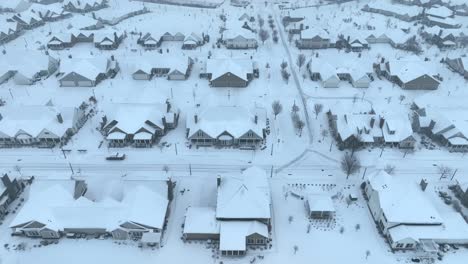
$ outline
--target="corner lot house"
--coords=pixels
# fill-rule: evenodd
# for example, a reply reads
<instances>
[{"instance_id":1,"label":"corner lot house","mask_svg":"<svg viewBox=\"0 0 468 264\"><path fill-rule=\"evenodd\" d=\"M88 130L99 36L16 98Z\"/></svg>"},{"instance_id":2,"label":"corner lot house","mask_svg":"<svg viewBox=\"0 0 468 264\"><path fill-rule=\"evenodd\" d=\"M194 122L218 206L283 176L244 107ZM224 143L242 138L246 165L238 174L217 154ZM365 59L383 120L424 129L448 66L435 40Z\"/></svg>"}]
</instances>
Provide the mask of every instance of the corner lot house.
<instances>
[{"instance_id":1,"label":"corner lot house","mask_svg":"<svg viewBox=\"0 0 468 264\"><path fill-rule=\"evenodd\" d=\"M258 68L255 62L247 59L229 59L207 59L205 67L200 74L200 78L207 78L210 82L211 87L247 87L250 82L255 78L258 78L259 74Z\"/></svg>"},{"instance_id":2,"label":"corner lot house","mask_svg":"<svg viewBox=\"0 0 468 264\"><path fill-rule=\"evenodd\" d=\"M59 80L60 86L65 87L94 87L102 81L109 78L113 78L120 69L118 63L112 55L111 58L100 57L88 58L82 58L62 59L60 67L60 72L61 76Z\"/></svg>"},{"instance_id":3,"label":"corner lot house","mask_svg":"<svg viewBox=\"0 0 468 264\"><path fill-rule=\"evenodd\" d=\"M393 83L395 83L403 89L414 90L435 90L440 86L440 81L436 78L437 74L433 62L426 62L415 59L407 60L398 59L389 61L382 60L379 64L373 64L377 74L383 76Z\"/></svg>"},{"instance_id":4,"label":"corner lot house","mask_svg":"<svg viewBox=\"0 0 468 264\"><path fill-rule=\"evenodd\" d=\"M49 55L46 55L37 51L30 51L22 56L16 56L13 51L4 55L0 55L0 84L11 78L16 85L31 85L43 79L47 78L56 72L59 66L59 60Z\"/></svg>"},{"instance_id":5,"label":"corner lot house","mask_svg":"<svg viewBox=\"0 0 468 264\"><path fill-rule=\"evenodd\" d=\"M169 131L177 126L179 117L179 112L168 100L165 104L117 104L106 110L106 114L103 118L102 128L101 129L110 147L122 147L131 145L137 147L150 147Z\"/></svg>"},{"instance_id":6,"label":"corner lot house","mask_svg":"<svg viewBox=\"0 0 468 264\"><path fill-rule=\"evenodd\" d=\"M78 13L85 13L99 10L108 7L108 0L64 0L63 3L63 7L66 11Z\"/></svg>"},{"instance_id":7,"label":"corner lot house","mask_svg":"<svg viewBox=\"0 0 468 264\"><path fill-rule=\"evenodd\" d=\"M66 144L71 137L83 126L87 119L86 110L88 106L84 104L78 108L70 107L46 106L21 106L19 109L18 106L9 106L0 108L0 147L16 147L29 146L46 147L48 148Z\"/></svg>"},{"instance_id":8,"label":"corner lot house","mask_svg":"<svg viewBox=\"0 0 468 264\"><path fill-rule=\"evenodd\" d=\"M332 201L331 197L325 194L311 194L307 196L306 205L306 209L310 218L322 219L326 218L330 218L334 216L335 212L335 208Z\"/></svg>"},{"instance_id":9,"label":"corner lot house","mask_svg":"<svg viewBox=\"0 0 468 264\"><path fill-rule=\"evenodd\" d=\"M91 191L84 181L64 180L36 180L31 186L28 200L12 222L10 226L14 234L34 238L59 238L65 236L88 235L94 237L104 235L110 235L117 240L141 240L151 234L152 241L145 240L144 242L159 246L168 214L169 200L167 194L169 181L159 180L134 181L130 179L110 185L121 190L121 195L116 195L116 190L103 192L102 187L100 191Z\"/></svg>"},{"instance_id":10,"label":"corner lot house","mask_svg":"<svg viewBox=\"0 0 468 264\"><path fill-rule=\"evenodd\" d=\"M245 170L240 174L232 174L217 177L217 204L216 208L208 207L189 207L187 210L184 227L184 239L189 240L206 240L211 239L220 241L219 246L222 255L227 256L241 256L245 255L249 247L266 247L270 240L271 220L271 197L270 190L265 171L257 167L252 167Z\"/></svg>"},{"instance_id":11,"label":"corner lot house","mask_svg":"<svg viewBox=\"0 0 468 264\"><path fill-rule=\"evenodd\" d=\"M378 115L372 110L367 113L352 113L339 111L334 111L330 110L327 114L328 115L331 132L340 148L354 148L362 145L367 146L379 146L386 145L392 147L396 147L404 149L410 149L414 148L416 141L413 135L413 131L409 117L403 113L389 113Z\"/></svg>"},{"instance_id":12,"label":"corner lot house","mask_svg":"<svg viewBox=\"0 0 468 264\"><path fill-rule=\"evenodd\" d=\"M397 250L411 250L420 247L422 250L430 252L437 252L440 244L468 244L468 226L460 214L454 211L445 211L442 216L433 203L438 202L443 203L439 197L431 197L430 182L428 186L426 181L422 180L423 184L419 184L402 180L400 175L392 176L383 171L378 171L369 175L365 183L364 193L368 201L368 207L375 222L388 241L392 249Z\"/></svg>"},{"instance_id":13,"label":"corner lot house","mask_svg":"<svg viewBox=\"0 0 468 264\"><path fill-rule=\"evenodd\" d=\"M7 174L5 174L1 177L0 190L0 221L8 212L8 208L9 204L16 199L23 188L23 185L15 178L11 179Z\"/></svg>"},{"instance_id":14,"label":"corner lot house","mask_svg":"<svg viewBox=\"0 0 468 264\"><path fill-rule=\"evenodd\" d=\"M218 146L225 147L256 148L264 143L266 136L266 113L265 109L257 108L250 110L246 108L238 106L218 106L216 107L208 107L204 109L198 109L193 113L188 115L186 120L187 134L187 138L194 146Z\"/></svg>"}]
</instances>

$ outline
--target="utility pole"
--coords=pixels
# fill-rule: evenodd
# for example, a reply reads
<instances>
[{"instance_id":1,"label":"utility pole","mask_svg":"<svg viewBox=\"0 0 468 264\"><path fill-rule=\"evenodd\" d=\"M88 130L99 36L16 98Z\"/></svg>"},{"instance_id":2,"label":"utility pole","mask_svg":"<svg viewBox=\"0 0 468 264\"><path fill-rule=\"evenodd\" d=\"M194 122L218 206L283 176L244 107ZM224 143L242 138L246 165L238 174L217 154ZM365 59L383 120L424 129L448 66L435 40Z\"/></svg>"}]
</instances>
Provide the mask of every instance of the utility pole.
<instances>
[{"instance_id":1,"label":"utility pole","mask_svg":"<svg viewBox=\"0 0 468 264\"><path fill-rule=\"evenodd\" d=\"M175 152L177 156L178 154L177 147L177 143L174 144L175 148Z\"/></svg>"},{"instance_id":2,"label":"utility pole","mask_svg":"<svg viewBox=\"0 0 468 264\"><path fill-rule=\"evenodd\" d=\"M270 178L272 178L273 174L273 164L271 167Z\"/></svg>"},{"instance_id":3,"label":"utility pole","mask_svg":"<svg viewBox=\"0 0 468 264\"><path fill-rule=\"evenodd\" d=\"M384 150L384 147L382 147L381 150L381 152L379 157L383 157L382 156Z\"/></svg>"},{"instance_id":4,"label":"utility pole","mask_svg":"<svg viewBox=\"0 0 468 264\"><path fill-rule=\"evenodd\" d=\"M366 174L367 168L367 167L366 167L363 174L362 178L363 180Z\"/></svg>"},{"instance_id":5,"label":"utility pole","mask_svg":"<svg viewBox=\"0 0 468 264\"><path fill-rule=\"evenodd\" d=\"M70 169L72 173L73 175L74 173L74 171L72 166L70 162L68 162Z\"/></svg>"},{"instance_id":6,"label":"utility pole","mask_svg":"<svg viewBox=\"0 0 468 264\"><path fill-rule=\"evenodd\" d=\"M192 174L192 170L190 162L189 164L189 169L190 177Z\"/></svg>"},{"instance_id":7,"label":"utility pole","mask_svg":"<svg viewBox=\"0 0 468 264\"><path fill-rule=\"evenodd\" d=\"M274 144L272 142L271 153L271 157L273 154L273 150Z\"/></svg>"}]
</instances>

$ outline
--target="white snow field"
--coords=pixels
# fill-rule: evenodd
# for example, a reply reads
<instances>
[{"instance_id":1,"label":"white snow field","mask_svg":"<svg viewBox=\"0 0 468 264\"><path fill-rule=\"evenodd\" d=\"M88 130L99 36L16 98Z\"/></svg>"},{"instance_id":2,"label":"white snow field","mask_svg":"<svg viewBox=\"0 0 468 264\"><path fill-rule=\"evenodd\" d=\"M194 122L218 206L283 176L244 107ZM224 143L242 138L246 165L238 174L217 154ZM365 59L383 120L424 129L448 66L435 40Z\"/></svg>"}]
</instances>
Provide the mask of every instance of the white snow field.
<instances>
[{"instance_id":1,"label":"white snow field","mask_svg":"<svg viewBox=\"0 0 468 264\"><path fill-rule=\"evenodd\" d=\"M51 179L75 179L105 183L136 175L147 180L169 177L176 182L174 199L170 204L168 222L159 248L140 247L138 241L88 238L74 239L60 238L56 244L41 245L42 239L11 235L10 225L28 199L29 185L19 199L10 204L10 212L0 223L0 264L91 263L277 263L412 263L411 259L418 258L424 263L462 264L468 260L468 249L462 246L448 249L438 261L437 254L414 250L392 251L386 239L380 234L359 186L368 175L392 165L395 169L393 175L402 181L419 182L424 178L429 184L425 194L440 214L454 213L455 209L443 203L438 194L457 182L468 182L468 158L461 152L452 152L445 146L435 143L430 147L422 142L423 136L416 132L412 134L416 141L414 152L388 146L383 148L369 145L355 151L353 155L360 160L361 168L348 177L341 167L342 156L352 150L340 150L330 130L327 112L331 110L353 115L374 110L377 115L394 115L413 118L413 102L445 116L462 131L467 131L467 80L440 61L445 58L465 57L468 49L461 46L450 49L441 49L424 41L420 33L423 25L418 21L406 22L395 17L361 11L364 6L374 0L357 0L337 4L330 0L252 1L246 8L231 5L229 1L209 0L217 8L201 8L127 0L108 0L109 7L95 11L95 16L109 20L145 8L151 11L90 32L125 32L126 36L116 50L100 50L92 43L77 43L72 47L59 50L47 49L47 44L53 36L66 36L98 23L92 12L74 15L23 32L20 37L0 45L0 98L7 106L0 106L0 136L4 133L2 126L3 113L2 108L15 109L19 112L32 106L77 107L83 102L89 103L93 111L84 125L64 146L51 148L25 147L0 148L0 173L20 178L35 177L35 181ZM266 171L271 191L271 247L267 249L250 249L244 257L223 257L216 247L206 241L184 241L181 236L187 207L216 207L217 176L226 173L235 174L254 165ZM213 147L194 147L187 138L186 121L199 108L223 109L215 106L258 108L267 112L269 133L260 147L253 149ZM111 149L99 129L105 112L124 104L164 104L168 99L180 112L177 128L170 130L150 148L123 147ZM18 57L21 62L28 63L28 54L46 53L62 62L76 58L100 58L118 61L120 69L116 75L102 80L94 87L60 87L60 70L29 85L18 85L12 78L1 84L3 74L11 70L1 57ZM405 40L414 35L423 52L416 55L385 43L373 44L361 52L348 52L334 48L299 50L294 43L300 36L296 34L290 39L281 21L284 16L305 17L301 23L314 29L324 29L336 39L340 33L364 36L386 34L398 40ZM437 90L415 90L403 89L384 78L375 76L373 65L383 59L425 61L443 78ZM258 68L259 77L251 80L246 87L211 87L208 79L200 77L208 58L231 60L252 60ZM375 77L368 88L356 88L348 81L340 81L338 88L324 88L321 82L311 81L306 64L316 58L334 68L350 68L360 73L371 73ZM263 44L257 32L258 47L254 49L229 49L216 44L224 27L243 24L239 19L244 13L256 19L248 25L256 30L260 29L258 17L264 18L263 28L271 35ZM137 80L132 77L137 68L149 66L148 60L159 58L157 65L165 63L171 67L189 57L194 61L187 80L172 80L156 76L148 80ZM192 50L182 48L183 41L163 41L156 50L145 50L137 41L140 36L150 33L158 38L166 33L209 35L209 42ZM317 193L332 197L336 215L330 220L312 220L308 218L305 202L308 195ZM453 19L462 25L452 31L468 33L468 16L455 15ZM291 115L293 105L299 107L298 116L305 123L302 130L295 128ZM274 101L282 103L283 111L275 117L271 106ZM105 158L116 153L126 154L125 161L110 161ZM283 80L280 65L283 61L288 64L289 80ZM0 24L12 17L14 13L0 13ZM440 167L450 167L450 175L441 177ZM305 55L305 64L299 67L296 60L300 54ZM223 120L223 112L211 113L214 119ZM275 42L269 19L279 33ZM320 103L324 108L316 114L313 107ZM61 10L61 3L53 3L49 8ZM347 202L350 194L357 196L357 201ZM98 69L76 69L67 70L91 72ZM413 72L424 72L425 68L415 68ZM392 0L380 0L391 6ZM399 4L399 11L407 6ZM94 215L81 215L90 219Z\"/></svg>"}]
</instances>

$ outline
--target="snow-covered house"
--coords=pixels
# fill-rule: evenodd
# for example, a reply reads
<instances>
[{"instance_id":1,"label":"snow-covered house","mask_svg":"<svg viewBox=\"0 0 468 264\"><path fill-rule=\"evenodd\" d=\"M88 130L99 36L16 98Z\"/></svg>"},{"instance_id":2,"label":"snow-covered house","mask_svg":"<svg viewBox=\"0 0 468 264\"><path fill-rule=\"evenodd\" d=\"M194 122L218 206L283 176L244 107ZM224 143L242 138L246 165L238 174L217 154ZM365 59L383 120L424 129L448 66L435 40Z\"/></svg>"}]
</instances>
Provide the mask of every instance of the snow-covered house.
<instances>
[{"instance_id":1,"label":"snow-covered house","mask_svg":"<svg viewBox=\"0 0 468 264\"><path fill-rule=\"evenodd\" d=\"M332 47L336 44L336 40L332 40L330 35L326 30L319 28L311 27L305 29L300 32L300 38L296 42L296 46L301 49L324 49Z\"/></svg>"},{"instance_id":2,"label":"snow-covered house","mask_svg":"<svg viewBox=\"0 0 468 264\"><path fill-rule=\"evenodd\" d=\"M434 77L438 75L431 62L422 61L418 59L410 59L406 60L402 59L395 59L390 61L386 61L382 58L381 62L377 64L374 64L374 69L379 76L383 76L393 83L394 83L404 89L413 90L435 90L440 86L440 81Z\"/></svg>"},{"instance_id":3,"label":"snow-covered house","mask_svg":"<svg viewBox=\"0 0 468 264\"><path fill-rule=\"evenodd\" d=\"M91 87L95 86L102 81L108 78L112 78L116 75L120 68L118 63L112 55L111 58L100 57L86 58L80 58L62 59L59 71L61 75L59 81L61 87Z\"/></svg>"},{"instance_id":4,"label":"snow-covered house","mask_svg":"<svg viewBox=\"0 0 468 264\"><path fill-rule=\"evenodd\" d=\"M312 81L320 81L323 87L328 88L338 88L341 81L345 81L357 88L368 88L373 79L371 67L370 64L367 71L366 68L365 63L360 60L341 60L337 66L327 58L322 59L320 58L311 58L311 59L306 66Z\"/></svg>"},{"instance_id":5,"label":"snow-covered house","mask_svg":"<svg viewBox=\"0 0 468 264\"><path fill-rule=\"evenodd\" d=\"M71 13L64 10L63 7L55 5L33 4L28 11L37 15L44 21L48 22L52 21L56 21L67 18L71 17L72 15Z\"/></svg>"},{"instance_id":6,"label":"snow-covered house","mask_svg":"<svg viewBox=\"0 0 468 264\"><path fill-rule=\"evenodd\" d=\"M332 199L329 195L323 194L319 194L315 193L317 194L309 194L305 203L307 212L309 217L312 218L317 218L321 219L326 218L330 218L334 216L336 210L335 209Z\"/></svg>"},{"instance_id":7,"label":"snow-covered house","mask_svg":"<svg viewBox=\"0 0 468 264\"><path fill-rule=\"evenodd\" d=\"M460 214L454 212L446 213L442 216L436 208L426 193L427 182L422 180L423 184L419 184L405 180L401 180L401 177L388 175L385 171L377 171L368 176L364 188L364 194L368 201L368 207L374 220L387 239L392 249L397 250L410 250L420 247L426 251L436 251L439 244L468 244L468 226Z\"/></svg>"},{"instance_id":8,"label":"snow-covered house","mask_svg":"<svg viewBox=\"0 0 468 264\"><path fill-rule=\"evenodd\" d=\"M87 119L86 110L86 105L83 105L78 108L72 107L59 107L46 105L42 106L21 106L21 111L18 111L18 107L3 107L0 111L0 147L16 147L27 146L50 147L66 144L71 137L83 126Z\"/></svg>"},{"instance_id":9,"label":"snow-covered house","mask_svg":"<svg viewBox=\"0 0 468 264\"><path fill-rule=\"evenodd\" d=\"M115 240L139 240L143 241L143 237L148 234L152 234L152 241L144 241L151 244L159 245L168 215L169 200L168 195L168 180L137 180L127 179L122 182L110 184L116 191L103 194L99 198L89 190L91 186L83 181L67 180L36 180L32 185L29 191L29 198L9 226L14 234L34 238L47 238L74 237L78 235L91 236L111 235Z\"/></svg>"},{"instance_id":10,"label":"snow-covered house","mask_svg":"<svg viewBox=\"0 0 468 264\"><path fill-rule=\"evenodd\" d=\"M29 11L30 12L25 12L14 14L11 18L7 19L7 21L12 22L17 22L23 30L24 29L32 29L36 28L45 24L44 20L37 14L34 13Z\"/></svg>"},{"instance_id":11,"label":"snow-covered house","mask_svg":"<svg viewBox=\"0 0 468 264\"><path fill-rule=\"evenodd\" d=\"M0 189L0 219L4 219L3 218L8 212L8 208L12 201L14 201L22 190L23 189L23 185L16 178L10 179L10 177L6 174L5 175L1 176Z\"/></svg>"},{"instance_id":12,"label":"snow-covered house","mask_svg":"<svg viewBox=\"0 0 468 264\"><path fill-rule=\"evenodd\" d=\"M258 147L264 143L266 135L266 114L265 109L256 108L251 111L246 108L238 106L218 106L216 107L209 107L205 109L197 109L194 113L187 115L186 125L187 131L187 138L191 144L198 146L212 146L229 147L252 148Z\"/></svg>"},{"instance_id":13,"label":"snow-covered house","mask_svg":"<svg viewBox=\"0 0 468 264\"><path fill-rule=\"evenodd\" d=\"M95 11L108 7L108 0L64 0L63 3L63 7L66 11L78 13L83 13Z\"/></svg>"},{"instance_id":14,"label":"snow-covered house","mask_svg":"<svg viewBox=\"0 0 468 264\"><path fill-rule=\"evenodd\" d=\"M436 3L440 1L438 0L395 0L396 4L397 3L408 5L415 5L423 7L427 7L431 6Z\"/></svg>"},{"instance_id":15,"label":"snow-covered house","mask_svg":"<svg viewBox=\"0 0 468 264\"><path fill-rule=\"evenodd\" d=\"M62 0L29 0L30 2L39 4L44 5L50 5L56 3L62 2Z\"/></svg>"},{"instance_id":16,"label":"snow-covered house","mask_svg":"<svg viewBox=\"0 0 468 264\"><path fill-rule=\"evenodd\" d=\"M234 27L225 30L222 34L222 40L226 48L231 49L254 49L258 47L258 44L255 33L248 29L240 27Z\"/></svg>"},{"instance_id":17,"label":"snow-covered house","mask_svg":"<svg viewBox=\"0 0 468 264\"><path fill-rule=\"evenodd\" d=\"M14 52L3 55L0 55L0 84L12 78L17 85L31 85L40 80L47 78L56 72L59 66L59 61L55 58L49 55L46 55L40 52L34 51L30 51L18 57Z\"/></svg>"},{"instance_id":18,"label":"snow-covered house","mask_svg":"<svg viewBox=\"0 0 468 264\"><path fill-rule=\"evenodd\" d=\"M20 26L18 22L7 22L5 23L0 23L0 44L6 43L16 38L20 35L21 30Z\"/></svg>"},{"instance_id":19,"label":"snow-covered house","mask_svg":"<svg viewBox=\"0 0 468 264\"><path fill-rule=\"evenodd\" d=\"M450 29L442 28L438 26L434 26L432 27L426 27L422 30L420 32L421 37L427 42L431 44L436 45L442 49L447 49L461 47L468 45L468 33L462 29Z\"/></svg>"},{"instance_id":20,"label":"snow-covered house","mask_svg":"<svg viewBox=\"0 0 468 264\"><path fill-rule=\"evenodd\" d=\"M188 79L191 73L194 62L192 58L182 55L176 56L165 54L145 55L145 56L130 58L125 61L130 64L132 69L131 70L133 79L138 80L150 80L154 77L165 77L169 80L184 80Z\"/></svg>"},{"instance_id":21,"label":"snow-covered house","mask_svg":"<svg viewBox=\"0 0 468 264\"><path fill-rule=\"evenodd\" d=\"M6 1L1 1L0 4L0 13L15 13L22 12L28 9L31 5L31 3L27 0L10 0Z\"/></svg>"},{"instance_id":22,"label":"snow-covered house","mask_svg":"<svg viewBox=\"0 0 468 264\"><path fill-rule=\"evenodd\" d=\"M126 146L143 147L150 147L169 131L177 126L179 117L179 112L168 100L165 104L119 104L113 105L111 109L106 110L106 113L101 124L101 130L108 142L109 147L122 147Z\"/></svg>"},{"instance_id":23,"label":"snow-covered house","mask_svg":"<svg viewBox=\"0 0 468 264\"><path fill-rule=\"evenodd\" d=\"M409 22L417 20L421 18L424 10L422 7L415 6L411 6L395 4L389 2L383 1L375 1L375 0L363 6L362 10L368 12L377 13L386 16L394 17L401 20Z\"/></svg>"},{"instance_id":24,"label":"snow-covered house","mask_svg":"<svg viewBox=\"0 0 468 264\"><path fill-rule=\"evenodd\" d=\"M142 46L146 49L154 49L159 48L162 42L162 38L159 34L155 33L147 33L143 34L145 35L141 34L136 43Z\"/></svg>"},{"instance_id":25,"label":"snow-covered house","mask_svg":"<svg viewBox=\"0 0 468 264\"><path fill-rule=\"evenodd\" d=\"M467 114L467 111L460 108L459 110L445 110L441 111L428 107L430 108L417 108L413 117L413 125L416 131L427 136L436 142L448 148L452 152L468 152L468 127L463 117Z\"/></svg>"},{"instance_id":26,"label":"snow-covered house","mask_svg":"<svg viewBox=\"0 0 468 264\"><path fill-rule=\"evenodd\" d=\"M398 113L377 115L372 111L365 113L344 113L340 111L334 111L330 110L328 113L329 123L332 134L340 148L356 148L362 145L368 145L372 146L387 145L393 147L398 147L404 149L409 149L414 148L416 141L413 135L413 131L409 117Z\"/></svg>"},{"instance_id":27,"label":"snow-covered house","mask_svg":"<svg viewBox=\"0 0 468 264\"><path fill-rule=\"evenodd\" d=\"M466 57L450 58L446 57L445 62L450 69L460 74L466 79L468 79L468 58Z\"/></svg>"},{"instance_id":28,"label":"snow-covered house","mask_svg":"<svg viewBox=\"0 0 468 264\"><path fill-rule=\"evenodd\" d=\"M445 6L441 6L437 5L425 10L425 16L423 20L423 22L429 26L438 26L444 28L460 28L461 26L462 25L458 21L454 19L454 11Z\"/></svg>"},{"instance_id":29,"label":"snow-covered house","mask_svg":"<svg viewBox=\"0 0 468 264\"><path fill-rule=\"evenodd\" d=\"M191 33L190 35L185 36L184 40L183 41L182 49L194 49L202 45L203 45L204 41L203 37L202 37L195 33Z\"/></svg>"},{"instance_id":30,"label":"snow-covered house","mask_svg":"<svg viewBox=\"0 0 468 264\"><path fill-rule=\"evenodd\" d=\"M205 35L200 36L194 32L185 34L180 32L173 33L169 32L161 32L155 31L153 32L148 32L144 34L140 34L139 39L138 37L137 43L146 49L150 50L155 49L160 47L164 41L177 41L182 42L182 49L194 49L197 47L202 46L205 42Z\"/></svg>"},{"instance_id":31,"label":"snow-covered house","mask_svg":"<svg viewBox=\"0 0 468 264\"><path fill-rule=\"evenodd\" d=\"M204 70L201 71L200 76L202 78L207 78L210 82L211 87L247 87L248 85L254 78L258 78L258 68L255 62L247 59L207 59Z\"/></svg>"},{"instance_id":32,"label":"snow-covered house","mask_svg":"<svg viewBox=\"0 0 468 264\"><path fill-rule=\"evenodd\" d=\"M249 246L266 246L269 241L271 226L271 197L269 185L265 171L257 167L251 167L238 174L218 176L217 181L217 204L216 208L208 207L190 207L187 209L184 226L184 239L191 240L203 240L212 239L220 241L219 246L222 255L227 256L241 256L245 255Z\"/></svg>"},{"instance_id":33,"label":"snow-covered house","mask_svg":"<svg viewBox=\"0 0 468 264\"><path fill-rule=\"evenodd\" d=\"M437 5L436 6L432 6L432 7L425 10L425 15L443 19L451 17L452 19L454 16L454 11L445 6L441 6Z\"/></svg>"},{"instance_id":34,"label":"snow-covered house","mask_svg":"<svg viewBox=\"0 0 468 264\"><path fill-rule=\"evenodd\" d=\"M111 32L113 31L103 32L99 31L99 32L94 33L94 37L93 39L95 47L104 50L112 50L117 49L122 42L126 37L126 33L119 33L115 31Z\"/></svg>"}]
</instances>

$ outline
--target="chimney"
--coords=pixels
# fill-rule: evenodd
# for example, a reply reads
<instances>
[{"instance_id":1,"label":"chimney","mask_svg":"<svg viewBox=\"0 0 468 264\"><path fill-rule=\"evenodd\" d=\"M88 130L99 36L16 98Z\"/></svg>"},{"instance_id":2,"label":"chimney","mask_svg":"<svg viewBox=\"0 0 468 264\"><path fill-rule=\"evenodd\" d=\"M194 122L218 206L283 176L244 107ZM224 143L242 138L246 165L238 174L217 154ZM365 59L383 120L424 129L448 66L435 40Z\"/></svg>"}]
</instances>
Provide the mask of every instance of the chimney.
<instances>
[{"instance_id":1,"label":"chimney","mask_svg":"<svg viewBox=\"0 0 468 264\"><path fill-rule=\"evenodd\" d=\"M1 179L3 183L3 185L7 188L11 185L11 181L8 175L6 174L4 174Z\"/></svg>"},{"instance_id":2,"label":"chimney","mask_svg":"<svg viewBox=\"0 0 468 264\"><path fill-rule=\"evenodd\" d=\"M375 118L373 116L370 120L370 127L373 128L375 122Z\"/></svg>"},{"instance_id":3,"label":"chimney","mask_svg":"<svg viewBox=\"0 0 468 264\"><path fill-rule=\"evenodd\" d=\"M198 116L196 113L194 116L194 120L197 125L198 122Z\"/></svg>"},{"instance_id":4,"label":"chimney","mask_svg":"<svg viewBox=\"0 0 468 264\"><path fill-rule=\"evenodd\" d=\"M62 124L63 122L63 118L61 114L62 113L58 113L56 117L57 117L57 121Z\"/></svg>"},{"instance_id":5,"label":"chimney","mask_svg":"<svg viewBox=\"0 0 468 264\"><path fill-rule=\"evenodd\" d=\"M114 42L117 43L118 41L118 37L116 32L114 32L113 36L114 34Z\"/></svg>"},{"instance_id":6,"label":"chimney","mask_svg":"<svg viewBox=\"0 0 468 264\"><path fill-rule=\"evenodd\" d=\"M425 179L421 179L420 186L423 192L424 191L425 191L427 187L428 184L426 180Z\"/></svg>"},{"instance_id":7,"label":"chimney","mask_svg":"<svg viewBox=\"0 0 468 264\"><path fill-rule=\"evenodd\" d=\"M383 128L385 121L386 120L382 117L380 117L380 121L379 126L381 128Z\"/></svg>"},{"instance_id":8,"label":"chimney","mask_svg":"<svg viewBox=\"0 0 468 264\"><path fill-rule=\"evenodd\" d=\"M258 122L258 116L256 113L254 119L255 124L259 123Z\"/></svg>"},{"instance_id":9,"label":"chimney","mask_svg":"<svg viewBox=\"0 0 468 264\"><path fill-rule=\"evenodd\" d=\"M219 174L217 177L217 186L218 188L221 184L221 177Z\"/></svg>"}]
</instances>

